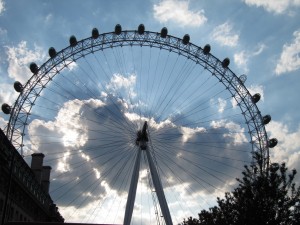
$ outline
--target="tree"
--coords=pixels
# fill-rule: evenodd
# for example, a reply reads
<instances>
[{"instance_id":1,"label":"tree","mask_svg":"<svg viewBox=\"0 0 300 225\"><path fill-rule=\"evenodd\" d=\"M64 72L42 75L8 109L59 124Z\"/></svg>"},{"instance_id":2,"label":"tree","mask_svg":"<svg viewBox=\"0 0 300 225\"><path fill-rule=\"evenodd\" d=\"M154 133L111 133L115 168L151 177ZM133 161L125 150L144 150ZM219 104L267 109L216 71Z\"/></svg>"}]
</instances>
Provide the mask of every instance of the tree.
<instances>
[{"instance_id":1,"label":"tree","mask_svg":"<svg viewBox=\"0 0 300 225\"><path fill-rule=\"evenodd\" d=\"M280 225L296 225L300 224L300 186L296 187L294 180L296 174L296 170L292 170L289 174L287 173L288 169L285 164L272 163L267 169L262 168L262 164L259 156L257 153L255 156L256 163L249 166L245 166L242 179L237 179L238 183L238 187L234 189L231 193L225 193L225 198L223 199L217 198L217 206L213 207L208 210L202 210L199 214L199 220L191 217L183 221L183 225L233 225L237 224L242 225L257 225L261 224Z\"/></svg>"}]
</instances>

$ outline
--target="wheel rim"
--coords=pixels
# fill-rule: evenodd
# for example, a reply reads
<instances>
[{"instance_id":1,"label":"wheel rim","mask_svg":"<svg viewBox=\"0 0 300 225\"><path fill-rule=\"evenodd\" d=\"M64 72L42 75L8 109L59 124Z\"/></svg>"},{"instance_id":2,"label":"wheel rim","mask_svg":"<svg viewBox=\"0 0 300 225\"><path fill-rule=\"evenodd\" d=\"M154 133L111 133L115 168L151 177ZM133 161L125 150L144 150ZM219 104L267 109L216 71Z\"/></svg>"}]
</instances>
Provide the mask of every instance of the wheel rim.
<instances>
[{"instance_id":1,"label":"wheel rim","mask_svg":"<svg viewBox=\"0 0 300 225\"><path fill-rule=\"evenodd\" d=\"M130 143L130 149L127 145L126 151L135 148L134 144L135 134L143 120L149 121L152 127L150 144L161 172L169 170L169 174L161 174L162 177L177 176L171 172L175 170L174 165L183 173L177 177L178 183L188 173L193 180L204 181L195 172L187 173L185 167L189 164L194 168L200 169L196 161L189 158L197 153L186 149L193 149L192 145L199 144L199 142L188 143L194 136L188 128L194 129L197 134L201 134L201 124L214 121L219 123L214 124L215 128L225 128L226 124L221 124L222 117L212 114L203 114L203 116L194 117L194 113L198 115L205 111L204 101L197 103L197 95L190 94L190 103L186 104L175 89L188 91L188 87L193 87L193 79L184 80L185 73L196 79L196 73L191 72L195 66L200 74L205 72L209 75L198 87L218 85L214 82L209 83L212 76L224 89L217 89L212 96L217 98L225 89L228 93L219 101L208 103L213 106L220 105L224 99L228 102L233 96L241 112L250 136L250 144L251 150L247 153L256 152L261 153L265 159L263 163L268 164L269 153L267 137L261 114L253 100L252 96L244 85L243 77L238 77L216 57L209 53L205 54L202 48L190 43L183 43L182 39L171 36L161 37L161 33L146 31L142 34L137 31L122 31L118 36L115 32L100 34L97 38L91 37L77 42L75 46L70 46L57 53L42 65L25 85L12 110L7 131L8 136L18 150L23 151L28 131L27 125L32 123L36 108L43 106L37 101L46 97L47 88L53 93L57 90L52 88L50 84L61 85L55 80L56 75L60 75L75 62L80 61L84 62L81 73L90 76L89 80L93 83L96 79L96 73L93 68L101 69L100 59L106 59L106 63L115 60L114 57L119 54L119 62L115 63L120 75L126 67L124 57L131 55L124 52L134 48L142 52L144 46L152 49L146 58L158 62L162 53L166 59L172 54L172 66L164 79L156 75L157 67L151 70L155 75L156 83L151 83L150 70L141 68L151 67L142 60L140 65L132 63L132 67L141 67L131 70L137 73L145 74L142 81L130 76L130 72L124 73L126 79L136 79L135 86L139 96L134 101L134 94L117 88L117 92L107 96L92 95L93 90L83 89L83 85L81 92L90 92L92 98L87 98L88 94L83 98L78 100L84 102L83 106L87 106L87 112L92 104L101 105L101 102L92 102L99 97L111 101L110 108L107 112L114 116L114 108L124 113L124 104L140 104L138 109L128 110L125 124L118 126L118 120L113 121L115 136L119 128L129 126L129 133L121 143ZM209 152L202 153L201 158L208 158L213 161L217 149L224 149L225 142L219 146L203 140L207 138L202 134L202 148L214 149L213 153ZM170 77L174 70L180 71L175 75L180 81L173 82L174 86L162 87L162 92L158 93L161 83L168 84L168 74ZM95 57L94 63L100 63L94 67L87 62L97 53L110 52L110 55L100 58ZM108 83L98 84L100 90L109 93ZM111 71L107 81L114 79L123 79ZM166 129L170 130L175 127L178 131L168 136L164 136ZM76 98L66 91L68 95L66 103L75 102ZM175 152L169 151L176 146L178 157L168 158ZM155 99L163 106L146 105L148 101L153 103ZM66 106L60 104L56 105L55 99L48 99L47 103L52 102L52 106ZM174 143L174 139L182 141L186 146L177 147L180 143ZM206 175L213 172L206 171L204 163L201 169ZM176 69L176 58L180 58L182 62ZM190 127L187 119L193 119L194 125ZM149 92L154 89L154 94L144 95L145 90ZM183 165L176 163L176 158L184 161ZM67 80L66 76L73 73L71 69L64 76L64 80ZM118 98L127 94L122 101L118 103ZM206 188L215 186L206 181ZM225 119L229 119L234 114L226 114ZM170 97L166 96L169 90L174 94ZM113 133L106 131L106 139ZM229 135L232 131L215 135ZM87 67L91 68L88 73L83 72ZM228 152L219 158L226 159ZM181 136L176 136L181 126ZM190 154L186 159L181 153ZM76 73L74 77L80 81L80 77ZM120 167L116 174L126 167ZM240 150L231 146L233 151ZM194 108L188 105L198 104ZM106 71L113 70L107 66ZM45 106L44 110L52 110ZM110 147L117 147L121 145L112 145ZM244 163L243 159L235 159ZM122 137L114 136L115 140ZM64 90L64 87L59 87L59 90ZM156 61L150 57L157 57ZM196 119L201 122L195 124ZM237 127L241 130L246 127ZM133 57L133 61L139 61ZM101 72L105 75L105 69ZM189 113L186 117L183 113ZM124 115L118 118L124 119ZM168 149L164 153L162 149ZM158 84L157 89L154 84ZM175 109L178 113L173 113ZM158 128L160 124L163 128ZM169 111L165 108L170 107ZM202 102L203 106L199 107ZM160 68L164 68L161 64ZM224 166L228 166L223 162Z\"/></svg>"}]
</instances>

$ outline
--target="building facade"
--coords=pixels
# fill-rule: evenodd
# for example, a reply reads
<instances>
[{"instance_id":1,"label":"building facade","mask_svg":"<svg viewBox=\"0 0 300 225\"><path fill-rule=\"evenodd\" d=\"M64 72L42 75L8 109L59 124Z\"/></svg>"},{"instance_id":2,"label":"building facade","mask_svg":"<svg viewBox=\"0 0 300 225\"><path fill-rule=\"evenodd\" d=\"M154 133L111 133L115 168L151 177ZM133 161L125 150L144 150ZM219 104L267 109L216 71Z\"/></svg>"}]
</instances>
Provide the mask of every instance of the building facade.
<instances>
[{"instance_id":1,"label":"building facade","mask_svg":"<svg viewBox=\"0 0 300 225\"><path fill-rule=\"evenodd\" d=\"M49 182L51 167L47 166L43 166L43 161L44 155L40 153L36 153L32 155L31 167L30 168L21 155L17 151L0 128L0 212L1 224L11 221L36 222L64 222L64 220L50 196L49 193Z\"/></svg>"}]
</instances>

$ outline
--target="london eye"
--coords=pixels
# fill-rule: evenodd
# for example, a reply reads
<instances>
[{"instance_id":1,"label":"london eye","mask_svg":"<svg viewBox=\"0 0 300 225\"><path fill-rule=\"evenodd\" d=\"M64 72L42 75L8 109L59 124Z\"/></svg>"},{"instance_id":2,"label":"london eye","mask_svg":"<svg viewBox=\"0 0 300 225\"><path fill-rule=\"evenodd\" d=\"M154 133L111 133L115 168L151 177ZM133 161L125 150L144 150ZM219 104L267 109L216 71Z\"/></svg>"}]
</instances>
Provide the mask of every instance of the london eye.
<instances>
[{"instance_id":1,"label":"london eye","mask_svg":"<svg viewBox=\"0 0 300 225\"><path fill-rule=\"evenodd\" d=\"M250 93L246 86L246 75L236 75L230 68L230 60L226 58L221 60L212 54L211 46L207 44L202 47L194 45L187 34L180 38L170 35L165 27L159 32L146 31L143 24L139 25L137 30L123 30L119 23L112 32L100 34L97 28L92 29L90 37L80 40L72 35L69 40L69 46L59 51L52 47L49 50L49 59L41 65L32 62L29 68L33 75L24 85L17 81L14 85L15 90L20 93L15 103L2 105L3 112L10 115L9 122L5 131L8 138L26 161L32 153L41 152L46 155L45 162L52 167L50 194L67 221L124 224L178 224L186 218L214 205L217 196L234 188L235 178L239 177L244 165L253 163L253 153L259 153L262 157L261 163L263 168L267 168L269 164L269 149L277 145L277 140L268 138L265 127L271 120L270 115L262 115L258 107L260 97L259 93Z\"/></svg>"}]
</instances>

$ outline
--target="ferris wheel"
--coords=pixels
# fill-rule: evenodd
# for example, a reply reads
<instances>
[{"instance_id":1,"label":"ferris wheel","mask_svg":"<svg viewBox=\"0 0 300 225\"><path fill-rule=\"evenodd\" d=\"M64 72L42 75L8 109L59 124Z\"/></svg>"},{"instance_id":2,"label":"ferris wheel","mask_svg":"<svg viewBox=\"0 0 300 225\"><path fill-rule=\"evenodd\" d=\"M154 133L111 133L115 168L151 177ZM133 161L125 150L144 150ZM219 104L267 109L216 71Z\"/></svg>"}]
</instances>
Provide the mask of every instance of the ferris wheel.
<instances>
[{"instance_id":1,"label":"ferris wheel","mask_svg":"<svg viewBox=\"0 0 300 225\"><path fill-rule=\"evenodd\" d=\"M251 163L255 152L262 156L261 164L264 169L269 166L269 149L277 145L277 139L268 139L265 127L271 120L270 115L262 116L257 106L260 97L259 93L251 94L245 85L246 75L237 76L229 67L230 59L220 60L210 53L211 49L210 45L206 45L202 48L191 43L189 34L179 38L169 35L166 27L159 32L146 31L143 24L139 25L137 30L125 30L118 24L113 32L100 34L95 27L90 37L78 41L74 35L69 38L69 46L57 52L52 46L49 50L49 59L39 67L36 63L30 63L30 69L33 74L25 85L15 81L14 88L20 94L14 105L2 104L2 111L10 116L5 134L25 159L34 152L44 152L46 161L53 168L50 194L63 212L64 217L71 222L75 217L78 222L84 222L136 224L172 224L179 223L185 218L213 205L213 200L233 187L235 178L239 176L244 164Z\"/></svg>"}]
</instances>

